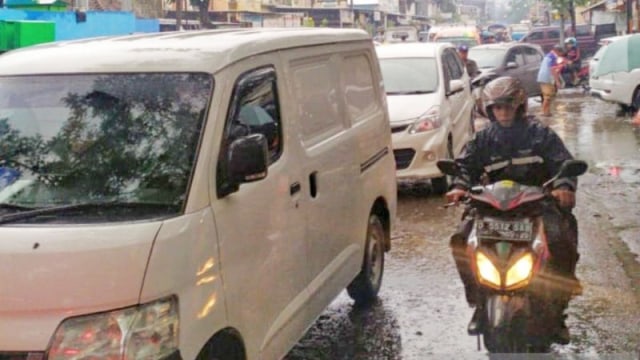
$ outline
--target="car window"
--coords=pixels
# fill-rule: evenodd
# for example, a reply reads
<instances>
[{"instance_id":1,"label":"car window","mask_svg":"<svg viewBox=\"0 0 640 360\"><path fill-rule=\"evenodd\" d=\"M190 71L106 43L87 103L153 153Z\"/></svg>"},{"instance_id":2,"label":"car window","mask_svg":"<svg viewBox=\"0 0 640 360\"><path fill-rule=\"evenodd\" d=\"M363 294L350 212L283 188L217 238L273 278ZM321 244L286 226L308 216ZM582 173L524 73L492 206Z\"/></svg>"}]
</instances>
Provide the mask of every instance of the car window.
<instances>
[{"instance_id":1,"label":"car window","mask_svg":"<svg viewBox=\"0 0 640 360\"><path fill-rule=\"evenodd\" d=\"M372 77L373 71L370 63L366 55L362 55L350 56L345 58L340 69L341 76L345 85L343 88L345 100L345 104L353 124L366 120L370 114L378 111L374 81Z\"/></svg>"},{"instance_id":2,"label":"car window","mask_svg":"<svg viewBox=\"0 0 640 360\"><path fill-rule=\"evenodd\" d=\"M559 30L549 30L547 33L547 38L552 39L558 39L560 38L560 34Z\"/></svg>"},{"instance_id":3,"label":"car window","mask_svg":"<svg viewBox=\"0 0 640 360\"><path fill-rule=\"evenodd\" d=\"M530 33L526 36L526 40L529 41L534 41L543 39L543 32L539 31L535 31Z\"/></svg>"},{"instance_id":4,"label":"car window","mask_svg":"<svg viewBox=\"0 0 640 360\"><path fill-rule=\"evenodd\" d=\"M464 73L463 67L461 65L456 59L456 55L451 51L446 50L444 54L445 65L447 69L449 76L449 80L461 79Z\"/></svg>"},{"instance_id":5,"label":"car window","mask_svg":"<svg viewBox=\"0 0 640 360\"><path fill-rule=\"evenodd\" d=\"M471 48L469 51L469 58L475 61L479 68L495 68L501 66L506 53L505 49L479 48Z\"/></svg>"},{"instance_id":6,"label":"car window","mask_svg":"<svg viewBox=\"0 0 640 360\"><path fill-rule=\"evenodd\" d=\"M526 63L531 64L540 64L542 61L543 57L541 53L534 49L529 47L524 47L523 50Z\"/></svg>"},{"instance_id":7,"label":"car window","mask_svg":"<svg viewBox=\"0 0 640 360\"><path fill-rule=\"evenodd\" d=\"M522 66L525 65L524 55L519 47L516 47L508 51L505 61L505 64L511 62L515 62L518 66Z\"/></svg>"},{"instance_id":8,"label":"car window","mask_svg":"<svg viewBox=\"0 0 640 360\"><path fill-rule=\"evenodd\" d=\"M380 62L385 90L389 95L425 93L437 92L439 80L439 74L435 58L382 58Z\"/></svg>"},{"instance_id":9,"label":"car window","mask_svg":"<svg viewBox=\"0 0 640 360\"><path fill-rule=\"evenodd\" d=\"M282 153L280 106L278 101L277 82L275 69L271 67L265 67L244 73L236 80L225 126L218 165L217 182L219 193L229 184L226 168L227 153L230 145L237 139L253 134L263 134L267 140L269 155L269 164L275 163Z\"/></svg>"}]
</instances>

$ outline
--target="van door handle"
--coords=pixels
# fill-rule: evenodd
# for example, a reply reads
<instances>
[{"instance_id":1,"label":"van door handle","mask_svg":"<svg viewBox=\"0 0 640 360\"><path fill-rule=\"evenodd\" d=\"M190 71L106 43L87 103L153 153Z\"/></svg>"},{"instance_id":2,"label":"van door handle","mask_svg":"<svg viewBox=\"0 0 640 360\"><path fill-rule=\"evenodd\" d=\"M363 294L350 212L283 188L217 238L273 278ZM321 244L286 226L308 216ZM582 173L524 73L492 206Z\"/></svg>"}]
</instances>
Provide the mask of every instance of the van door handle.
<instances>
[{"instance_id":1,"label":"van door handle","mask_svg":"<svg viewBox=\"0 0 640 360\"><path fill-rule=\"evenodd\" d=\"M290 195L292 196L297 193L301 190L301 186L299 182L294 182L294 183L290 185Z\"/></svg>"}]
</instances>

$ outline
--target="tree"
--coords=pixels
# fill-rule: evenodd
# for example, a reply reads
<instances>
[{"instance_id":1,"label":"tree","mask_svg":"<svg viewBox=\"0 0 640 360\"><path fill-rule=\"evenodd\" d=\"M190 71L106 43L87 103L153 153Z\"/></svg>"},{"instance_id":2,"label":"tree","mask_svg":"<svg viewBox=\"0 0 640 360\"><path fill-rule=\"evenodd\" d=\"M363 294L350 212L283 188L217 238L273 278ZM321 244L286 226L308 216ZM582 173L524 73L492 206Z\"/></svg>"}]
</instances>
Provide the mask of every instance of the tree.
<instances>
[{"instance_id":1,"label":"tree","mask_svg":"<svg viewBox=\"0 0 640 360\"><path fill-rule=\"evenodd\" d=\"M565 37L564 27L564 21L567 16L569 16L571 22L572 28L572 32L575 36L575 6L583 6L588 4L589 0L546 0L551 6L553 10L557 11L559 14L561 22L560 37L561 35L561 42L563 42Z\"/></svg>"}]
</instances>

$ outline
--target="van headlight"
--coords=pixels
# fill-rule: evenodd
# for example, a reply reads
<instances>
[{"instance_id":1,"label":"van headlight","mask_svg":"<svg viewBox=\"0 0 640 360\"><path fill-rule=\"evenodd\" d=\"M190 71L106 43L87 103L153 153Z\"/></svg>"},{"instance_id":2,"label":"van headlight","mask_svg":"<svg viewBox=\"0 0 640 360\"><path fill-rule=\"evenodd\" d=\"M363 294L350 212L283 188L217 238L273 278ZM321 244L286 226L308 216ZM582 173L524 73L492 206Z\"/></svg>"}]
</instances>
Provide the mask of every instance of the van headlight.
<instances>
[{"instance_id":1,"label":"van headlight","mask_svg":"<svg viewBox=\"0 0 640 360\"><path fill-rule=\"evenodd\" d=\"M408 132L412 134L428 131L436 129L440 127L442 123L440 117L439 107L435 106L428 111L417 118L413 124L409 127Z\"/></svg>"},{"instance_id":2,"label":"van headlight","mask_svg":"<svg viewBox=\"0 0 640 360\"><path fill-rule=\"evenodd\" d=\"M176 297L171 297L157 301L129 308L103 313L89 315L66 319L58 328L54 335L48 351L48 360L85 359L161 359L178 350L178 329L179 323Z\"/></svg>"}]
</instances>

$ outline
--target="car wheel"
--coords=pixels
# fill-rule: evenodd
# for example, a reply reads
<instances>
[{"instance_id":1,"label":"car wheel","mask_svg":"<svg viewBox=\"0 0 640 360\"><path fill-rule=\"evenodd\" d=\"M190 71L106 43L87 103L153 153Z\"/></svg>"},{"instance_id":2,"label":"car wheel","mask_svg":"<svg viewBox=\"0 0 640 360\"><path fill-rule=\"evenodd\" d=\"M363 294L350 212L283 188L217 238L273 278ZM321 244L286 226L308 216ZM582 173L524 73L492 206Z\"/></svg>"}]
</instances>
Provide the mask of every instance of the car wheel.
<instances>
[{"instance_id":1,"label":"car wheel","mask_svg":"<svg viewBox=\"0 0 640 360\"><path fill-rule=\"evenodd\" d=\"M366 306L372 304L376 299L381 286L384 269L384 250L385 230L378 215L371 214L368 221L366 236L364 257L362 267L360 272L352 282L348 285L347 290L348 294L355 302L356 306Z\"/></svg>"},{"instance_id":2,"label":"car wheel","mask_svg":"<svg viewBox=\"0 0 640 360\"><path fill-rule=\"evenodd\" d=\"M449 176L445 175L444 176L436 178L431 179L431 184L433 193L439 195L445 194L447 192L449 183ZM447 155L446 159L453 159L454 157L453 150L453 146L452 141L450 136L447 143Z\"/></svg>"},{"instance_id":3,"label":"car wheel","mask_svg":"<svg viewBox=\"0 0 640 360\"><path fill-rule=\"evenodd\" d=\"M631 106L632 110L634 113L638 111L640 111L640 86L638 86L635 90L632 99Z\"/></svg>"}]
</instances>

